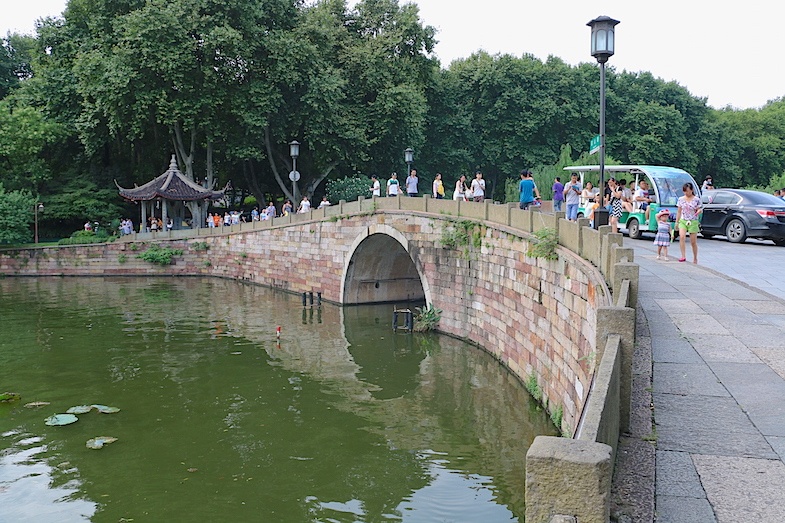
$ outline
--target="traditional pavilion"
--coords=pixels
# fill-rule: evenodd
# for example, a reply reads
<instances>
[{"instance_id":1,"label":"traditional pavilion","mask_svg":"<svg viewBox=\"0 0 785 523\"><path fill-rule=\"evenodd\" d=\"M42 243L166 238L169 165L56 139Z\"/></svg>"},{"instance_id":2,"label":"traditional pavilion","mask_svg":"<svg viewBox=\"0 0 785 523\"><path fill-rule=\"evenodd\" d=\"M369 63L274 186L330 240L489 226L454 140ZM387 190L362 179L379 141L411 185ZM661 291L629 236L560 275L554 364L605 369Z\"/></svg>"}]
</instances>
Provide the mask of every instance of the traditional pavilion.
<instances>
[{"instance_id":1,"label":"traditional pavilion","mask_svg":"<svg viewBox=\"0 0 785 523\"><path fill-rule=\"evenodd\" d=\"M202 186L191 180L178 169L175 155L172 155L171 162L167 171L144 185L128 189L120 187L116 182L120 196L127 200L141 203L141 221L142 227L146 226L149 206L149 216L160 217L165 226L169 218L173 219L174 229L180 229L185 227L187 203L191 204L188 208L191 214L191 228L203 227L208 202L224 198L224 191L216 191Z\"/></svg>"}]
</instances>

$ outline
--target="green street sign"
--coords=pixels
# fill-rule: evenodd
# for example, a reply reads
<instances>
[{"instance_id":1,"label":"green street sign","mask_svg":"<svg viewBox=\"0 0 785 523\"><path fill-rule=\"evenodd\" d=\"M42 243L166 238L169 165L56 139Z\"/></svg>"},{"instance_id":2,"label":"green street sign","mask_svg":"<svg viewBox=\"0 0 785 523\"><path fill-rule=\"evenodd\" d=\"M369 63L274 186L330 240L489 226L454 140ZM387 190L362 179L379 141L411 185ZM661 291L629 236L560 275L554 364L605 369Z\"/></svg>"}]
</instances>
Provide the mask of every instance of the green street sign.
<instances>
[{"instance_id":1,"label":"green street sign","mask_svg":"<svg viewBox=\"0 0 785 523\"><path fill-rule=\"evenodd\" d=\"M590 141L590 145L589 154L593 154L599 151L601 144L601 139L600 135L595 135Z\"/></svg>"}]
</instances>

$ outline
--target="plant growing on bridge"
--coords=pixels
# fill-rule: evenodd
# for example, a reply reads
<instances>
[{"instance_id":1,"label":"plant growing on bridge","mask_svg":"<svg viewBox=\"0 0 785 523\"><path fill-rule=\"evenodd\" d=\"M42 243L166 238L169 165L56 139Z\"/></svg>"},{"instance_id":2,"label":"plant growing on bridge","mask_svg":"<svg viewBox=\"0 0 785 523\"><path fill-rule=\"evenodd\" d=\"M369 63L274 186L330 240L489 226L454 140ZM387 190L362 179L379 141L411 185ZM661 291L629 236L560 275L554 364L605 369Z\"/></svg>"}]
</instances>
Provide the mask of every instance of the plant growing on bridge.
<instances>
[{"instance_id":1,"label":"plant growing on bridge","mask_svg":"<svg viewBox=\"0 0 785 523\"><path fill-rule=\"evenodd\" d=\"M441 243L445 248L458 249L463 249L464 257L468 257L468 252L470 247L477 249L482 248L483 228L480 224L470 220L462 220L454 222L450 227L443 229Z\"/></svg>"},{"instance_id":2,"label":"plant growing on bridge","mask_svg":"<svg viewBox=\"0 0 785 523\"><path fill-rule=\"evenodd\" d=\"M441 314L443 311L431 304L426 307L416 307L415 310L414 325L413 330L417 332L426 332L435 329L441 318Z\"/></svg>"},{"instance_id":3,"label":"plant growing on bridge","mask_svg":"<svg viewBox=\"0 0 785 523\"><path fill-rule=\"evenodd\" d=\"M137 258L159 265L170 265L173 257L182 255L183 251L179 249L173 249L168 247L163 248L158 245L151 245L149 249L138 255Z\"/></svg>"},{"instance_id":4,"label":"plant growing on bridge","mask_svg":"<svg viewBox=\"0 0 785 523\"><path fill-rule=\"evenodd\" d=\"M558 255L556 251L558 244L558 234L556 230L551 228L544 228L534 233L535 237L528 252L529 255L538 258L544 258L550 260L554 260L558 259Z\"/></svg>"}]
</instances>

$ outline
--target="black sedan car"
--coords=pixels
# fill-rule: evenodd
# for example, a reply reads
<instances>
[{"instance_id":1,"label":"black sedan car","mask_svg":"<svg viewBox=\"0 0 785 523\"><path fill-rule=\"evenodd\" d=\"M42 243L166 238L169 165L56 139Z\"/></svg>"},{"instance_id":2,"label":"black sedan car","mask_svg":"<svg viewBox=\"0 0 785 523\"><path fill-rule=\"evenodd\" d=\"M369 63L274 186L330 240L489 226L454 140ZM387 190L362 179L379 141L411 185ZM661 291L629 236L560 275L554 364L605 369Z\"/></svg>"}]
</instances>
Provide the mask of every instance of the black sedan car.
<instances>
[{"instance_id":1,"label":"black sedan car","mask_svg":"<svg viewBox=\"0 0 785 523\"><path fill-rule=\"evenodd\" d=\"M718 189L704 191L701 197L703 212L701 220L701 233L706 239L716 235L725 235L730 242L737 243L743 242L748 238L768 239L781 246L785 246L785 201L770 194L758 191L735 189Z\"/></svg>"}]
</instances>

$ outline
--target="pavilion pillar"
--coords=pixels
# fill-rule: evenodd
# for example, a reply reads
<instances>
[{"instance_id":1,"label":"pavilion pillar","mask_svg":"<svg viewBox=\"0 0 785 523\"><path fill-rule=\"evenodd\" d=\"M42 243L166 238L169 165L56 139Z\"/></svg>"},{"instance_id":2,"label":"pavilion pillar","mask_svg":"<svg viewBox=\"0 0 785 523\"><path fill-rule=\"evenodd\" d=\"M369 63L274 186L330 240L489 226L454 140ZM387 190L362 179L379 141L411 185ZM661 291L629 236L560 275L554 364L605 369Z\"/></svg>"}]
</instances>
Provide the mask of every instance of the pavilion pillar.
<instances>
[{"instance_id":1,"label":"pavilion pillar","mask_svg":"<svg viewBox=\"0 0 785 523\"><path fill-rule=\"evenodd\" d=\"M141 202L141 215L140 232L146 232L147 216L147 202L143 200Z\"/></svg>"},{"instance_id":2,"label":"pavilion pillar","mask_svg":"<svg viewBox=\"0 0 785 523\"><path fill-rule=\"evenodd\" d=\"M162 213L162 219L163 227L162 231L166 231L166 225L168 221L168 209L167 200L163 199L161 199Z\"/></svg>"}]
</instances>

